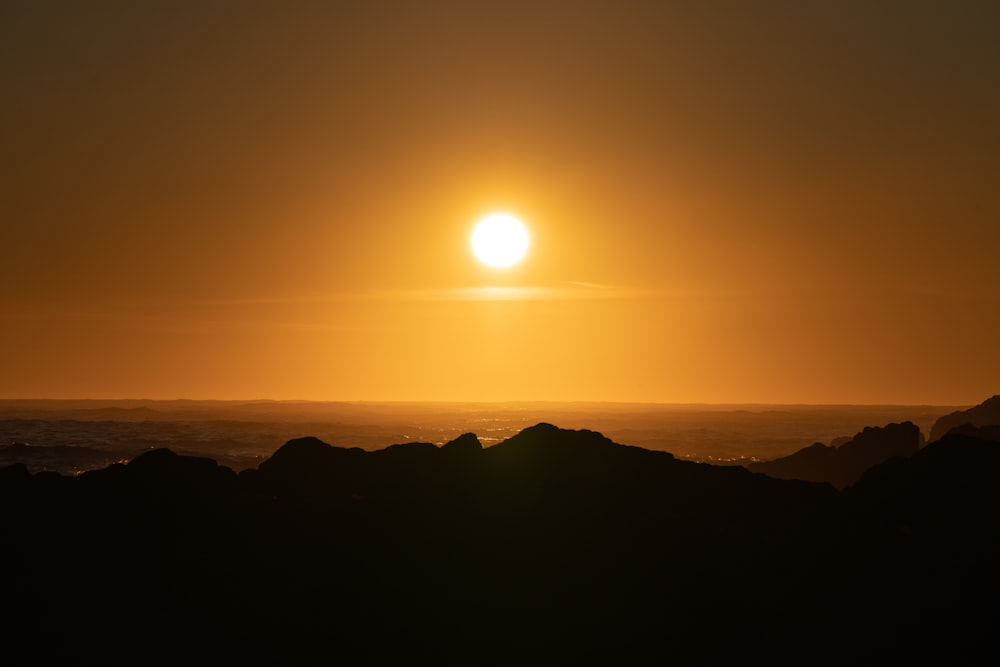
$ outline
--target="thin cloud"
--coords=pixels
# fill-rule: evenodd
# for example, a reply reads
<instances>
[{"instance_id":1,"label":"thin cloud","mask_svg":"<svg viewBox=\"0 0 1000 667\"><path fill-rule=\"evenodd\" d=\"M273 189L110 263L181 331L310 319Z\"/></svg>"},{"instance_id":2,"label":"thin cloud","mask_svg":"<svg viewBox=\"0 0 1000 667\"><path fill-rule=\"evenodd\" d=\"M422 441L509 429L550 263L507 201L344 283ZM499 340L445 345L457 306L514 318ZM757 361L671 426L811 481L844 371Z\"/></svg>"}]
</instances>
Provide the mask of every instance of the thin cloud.
<instances>
[{"instance_id":1,"label":"thin cloud","mask_svg":"<svg viewBox=\"0 0 1000 667\"><path fill-rule=\"evenodd\" d=\"M514 286L488 285L472 287L456 287L404 289L361 290L353 292L339 292L287 295L268 295L227 299L216 299L197 302L203 305L260 306L290 304L314 304L352 302L412 302L485 301L548 301L623 298L639 295L637 290L593 283L574 281L550 286Z\"/></svg>"},{"instance_id":2,"label":"thin cloud","mask_svg":"<svg viewBox=\"0 0 1000 667\"><path fill-rule=\"evenodd\" d=\"M395 302L500 301L549 301L629 298L652 295L648 290L582 281L568 281L552 285L507 286L503 285L488 285L469 287L451 287L404 289L386 289L289 295L267 295L200 302L206 305L248 305L313 304L348 302Z\"/></svg>"},{"instance_id":3,"label":"thin cloud","mask_svg":"<svg viewBox=\"0 0 1000 667\"><path fill-rule=\"evenodd\" d=\"M551 286L487 286L456 288L442 288L390 293L395 297L403 300L452 301L557 301L623 298L634 296L636 291L608 285L576 281L570 281Z\"/></svg>"}]
</instances>

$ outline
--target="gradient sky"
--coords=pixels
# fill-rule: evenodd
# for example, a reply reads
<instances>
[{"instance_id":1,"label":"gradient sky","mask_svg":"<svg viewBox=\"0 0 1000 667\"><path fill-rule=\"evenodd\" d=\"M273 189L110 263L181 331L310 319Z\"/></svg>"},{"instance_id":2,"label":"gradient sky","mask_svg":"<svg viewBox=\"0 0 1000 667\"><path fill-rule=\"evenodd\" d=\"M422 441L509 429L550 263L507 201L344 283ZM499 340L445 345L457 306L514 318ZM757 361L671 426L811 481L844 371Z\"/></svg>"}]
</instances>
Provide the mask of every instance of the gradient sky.
<instances>
[{"instance_id":1,"label":"gradient sky","mask_svg":"<svg viewBox=\"0 0 1000 667\"><path fill-rule=\"evenodd\" d=\"M6 0L0 6L0 220L0 397L288 398L354 400L607 400L614 401L970 404L1000 391L1000 4L991 1L685 2L596 1L252 2L182 1L60 2ZM526 260L511 270L486 269L471 256L467 239L477 218L496 210L520 216L534 242Z\"/></svg>"}]
</instances>

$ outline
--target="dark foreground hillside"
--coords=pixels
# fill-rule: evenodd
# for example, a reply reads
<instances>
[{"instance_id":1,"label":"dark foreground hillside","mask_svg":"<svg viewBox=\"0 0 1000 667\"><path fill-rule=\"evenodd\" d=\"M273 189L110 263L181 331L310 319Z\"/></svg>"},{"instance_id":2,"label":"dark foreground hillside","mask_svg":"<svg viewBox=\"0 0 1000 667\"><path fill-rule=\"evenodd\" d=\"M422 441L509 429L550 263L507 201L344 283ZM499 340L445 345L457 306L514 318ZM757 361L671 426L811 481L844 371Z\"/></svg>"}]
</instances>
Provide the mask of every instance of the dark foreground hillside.
<instances>
[{"instance_id":1,"label":"dark foreground hillside","mask_svg":"<svg viewBox=\"0 0 1000 667\"><path fill-rule=\"evenodd\" d=\"M997 571L1000 541L1000 446L974 437L950 435L911 456L879 465L842 493L825 484L773 479L744 470L677 461L668 454L618 445L598 434L541 424L486 450L469 434L443 447L409 443L374 452L335 448L311 438L290 441L258 468L237 474L210 461L155 450L130 462L70 478L12 467L0 470L3 587L0 662L8 664L683 664L891 664L895 663L984 664L996 659L993 637L1000 590Z\"/></svg>"}]
</instances>

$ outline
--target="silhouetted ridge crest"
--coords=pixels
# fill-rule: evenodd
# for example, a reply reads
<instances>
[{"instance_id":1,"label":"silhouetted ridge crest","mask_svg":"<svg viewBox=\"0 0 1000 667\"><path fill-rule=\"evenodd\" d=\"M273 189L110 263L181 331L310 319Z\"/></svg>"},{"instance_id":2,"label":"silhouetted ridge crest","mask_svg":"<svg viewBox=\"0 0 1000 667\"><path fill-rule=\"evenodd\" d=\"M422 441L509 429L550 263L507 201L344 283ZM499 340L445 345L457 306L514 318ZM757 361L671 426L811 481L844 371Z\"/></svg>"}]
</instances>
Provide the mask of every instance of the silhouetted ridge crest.
<instances>
[{"instance_id":1,"label":"silhouetted ridge crest","mask_svg":"<svg viewBox=\"0 0 1000 667\"><path fill-rule=\"evenodd\" d=\"M370 452L357 448L344 448L333 446L313 437L290 440L258 468L258 482L283 497L339 497L357 499L383 498L426 493L430 489L453 484L455 480L469 474L466 465L471 463L474 455L482 452L482 447L475 435L467 434L441 447L429 442L411 442L395 444Z\"/></svg>"},{"instance_id":2,"label":"silhouetted ridge crest","mask_svg":"<svg viewBox=\"0 0 1000 667\"><path fill-rule=\"evenodd\" d=\"M981 403L971 408L950 413L939 418L935 423L930 432L929 441L932 442L940 439L949 431L964 424L970 424L981 427L986 426L1000 425L1000 395L994 395Z\"/></svg>"},{"instance_id":3,"label":"silhouetted ridge crest","mask_svg":"<svg viewBox=\"0 0 1000 667\"><path fill-rule=\"evenodd\" d=\"M24 463L15 463L0 469L0 485L19 483L30 479L31 475Z\"/></svg>"},{"instance_id":4,"label":"silhouetted ridge crest","mask_svg":"<svg viewBox=\"0 0 1000 667\"><path fill-rule=\"evenodd\" d=\"M923 443L923 438L917 426L911 422L899 423L891 423L883 427L867 427L839 447L830 447L817 443L784 457L772 461L750 464L747 469L783 479L798 479L817 482L829 482L840 489L856 481L865 470L890 458L913 456Z\"/></svg>"},{"instance_id":5,"label":"silhouetted ridge crest","mask_svg":"<svg viewBox=\"0 0 1000 667\"><path fill-rule=\"evenodd\" d=\"M979 426L970 423L966 423L950 429L946 435L961 435L969 437L1000 442L1000 424L995 424Z\"/></svg>"},{"instance_id":6,"label":"silhouetted ridge crest","mask_svg":"<svg viewBox=\"0 0 1000 667\"><path fill-rule=\"evenodd\" d=\"M144 453L132 459L125 467L129 476L141 478L145 481L163 484L182 483L207 489L220 482L229 482L235 479L236 475L230 468L219 465L214 459L178 454L167 448L159 448Z\"/></svg>"},{"instance_id":7,"label":"silhouetted ridge crest","mask_svg":"<svg viewBox=\"0 0 1000 667\"><path fill-rule=\"evenodd\" d=\"M393 444L381 449L375 450L370 454L381 457L394 457L404 459L410 459L415 461L436 456L438 452L439 448L432 443L426 442L408 442L404 443Z\"/></svg>"},{"instance_id":8,"label":"silhouetted ridge crest","mask_svg":"<svg viewBox=\"0 0 1000 667\"><path fill-rule=\"evenodd\" d=\"M334 446L324 442L318 438L311 436L293 439L288 441L283 445L272 455L268 461L274 461L289 458L289 459L322 457L326 455L329 450L334 449Z\"/></svg>"},{"instance_id":9,"label":"silhouetted ridge crest","mask_svg":"<svg viewBox=\"0 0 1000 667\"><path fill-rule=\"evenodd\" d=\"M134 471L166 471L182 473L186 471L213 469L217 467L216 461L206 457L184 456L178 454L167 448L156 448L140 454L127 463L128 468Z\"/></svg>"},{"instance_id":10,"label":"silhouetted ridge crest","mask_svg":"<svg viewBox=\"0 0 1000 667\"><path fill-rule=\"evenodd\" d=\"M584 429L580 430L563 429L549 423L544 422L527 428L486 450L491 453L515 450L537 454L579 456L591 455L600 453L605 454L628 447L614 442L599 432ZM663 454L672 457L664 452L659 452Z\"/></svg>"},{"instance_id":11,"label":"silhouetted ridge crest","mask_svg":"<svg viewBox=\"0 0 1000 667\"><path fill-rule=\"evenodd\" d=\"M897 525L906 526L906 530L929 530L931 521L936 524L935 529L963 533L967 536L1000 538L1000 523L985 520L980 511L1000 507L1000 484L996 483L1000 469L1000 445L996 442L956 432L952 432L925 447L909 459L895 458L873 467L864 473L858 482L845 491L845 496L856 502L863 501L866 512L874 510L890 516ZM946 541L940 544L940 548L947 549ZM1000 547L998 542L992 549Z\"/></svg>"},{"instance_id":12,"label":"silhouetted ridge crest","mask_svg":"<svg viewBox=\"0 0 1000 667\"><path fill-rule=\"evenodd\" d=\"M116 463L105 468L88 471L70 479L82 488L113 491L119 499L133 495L160 507L173 507L179 517L206 502L214 503L234 493L237 488L238 476L234 471L210 458L178 454L167 448L158 448L140 454L126 464Z\"/></svg>"},{"instance_id":13,"label":"silhouetted ridge crest","mask_svg":"<svg viewBox=\"0 0 1000 667\"><path fill-rule=\"evenodd\" d=\"M273 489L277 494L291 496L310 496L340 492L350 493L363 486L362 470L365 453L362 449L335 447L315 437L305 437L290 440L277 450L273 456L259 465L257 478L260 484Z\"/></svg>"},{"instance_id":14,"label":"silhouetted ridge crest","mask_svg":"<svg viewBox=\"0 0 1000 667\"><path fill-rule=\"evenodd\" d=\"M476 454L481 452L483 447L479 439L475 433L465 433L446 443L442 446L442 450L452 454Z\"/></svg>"}]
</instances>

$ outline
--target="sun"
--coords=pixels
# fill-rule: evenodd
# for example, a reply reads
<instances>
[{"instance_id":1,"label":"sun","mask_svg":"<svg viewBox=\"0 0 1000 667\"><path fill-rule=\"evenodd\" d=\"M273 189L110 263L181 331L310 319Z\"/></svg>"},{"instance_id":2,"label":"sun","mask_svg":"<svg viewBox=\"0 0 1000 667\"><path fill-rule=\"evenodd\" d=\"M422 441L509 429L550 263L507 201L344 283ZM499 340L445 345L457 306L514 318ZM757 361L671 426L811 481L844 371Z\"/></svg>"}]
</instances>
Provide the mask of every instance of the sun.
<instances>
[{"instance_id":1,"label":"sun","mask_svg":"<svg viewBox=\"0 0 1000 667\"><path fill-rule=\"evenodd\" d=\"M471 236L471 246L476 257L483 263L496 268L508 267L520 261L528 250L529 236L523 223L513 216L505 214L491 214L478 222Z\"/></svg>"}]
</instances>

